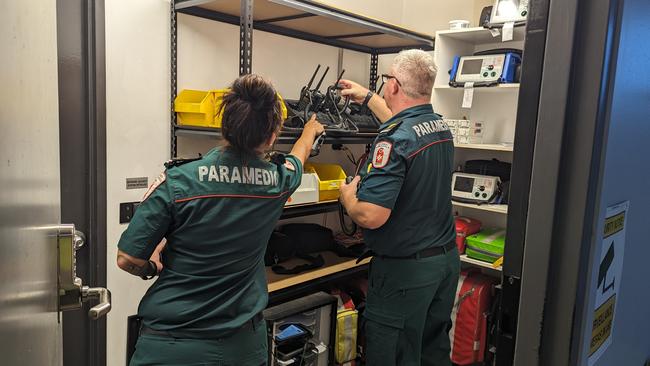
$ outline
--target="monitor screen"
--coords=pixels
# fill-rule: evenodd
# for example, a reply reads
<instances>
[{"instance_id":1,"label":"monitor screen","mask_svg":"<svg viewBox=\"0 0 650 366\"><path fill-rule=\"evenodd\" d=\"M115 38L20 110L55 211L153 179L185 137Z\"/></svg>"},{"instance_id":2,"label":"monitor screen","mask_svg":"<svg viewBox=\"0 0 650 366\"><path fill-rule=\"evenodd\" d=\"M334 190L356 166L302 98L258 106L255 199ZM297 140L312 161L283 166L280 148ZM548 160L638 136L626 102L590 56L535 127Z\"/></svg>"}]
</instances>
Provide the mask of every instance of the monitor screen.
<instances>
[{"instance_id":1,"label":"monitor screen","mask_svg":"<svg viewBox=\"0 0 650 366\"><path fill-rule=\"evenodd\" d=\"M474 179L474 178L463 177L461 176L456 176L454 187L455 191L471 193L473 189Z\"/></svg>"},{"instance_id":2,"label":"monitor screen","mask_svg":"<svg viewBox=\"0 0 650 366\"><path fill-rule=\"evenodd\" d=\"M474 59L472 60L464 60L461 72L462 75L473 75L480 74L481 69L483 61L482 59Z\"/></svg>"}]
</instances>

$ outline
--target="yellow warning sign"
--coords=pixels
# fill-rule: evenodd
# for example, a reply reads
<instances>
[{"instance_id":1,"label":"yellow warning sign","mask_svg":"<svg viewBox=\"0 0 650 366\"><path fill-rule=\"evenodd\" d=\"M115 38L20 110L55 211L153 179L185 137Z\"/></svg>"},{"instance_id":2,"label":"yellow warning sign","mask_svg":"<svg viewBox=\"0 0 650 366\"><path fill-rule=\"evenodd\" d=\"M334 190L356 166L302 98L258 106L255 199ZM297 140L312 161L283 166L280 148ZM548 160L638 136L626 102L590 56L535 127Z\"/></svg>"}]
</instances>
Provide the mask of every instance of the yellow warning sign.
<instances>
[{"instance_id":1,"label":"yellow warning sign","mask_svg":"<svg viewBox=\"0 0 650 366\"><path fill-rule=\"evenodd\" d=\"M604 239L623 230L625 221L625 212L622 212L614 216L609 217L605 220L604 231Z\"/></svg>"},{"instance_id":2,"label":"yellow warning sign","mask_svg":"<svg viewBox=\"0 0 650 366\"><path fill-rule=\"evenodd\" d=\"M614 316L616 295L613 295L594 312L594 316L590 346L590 356L594 354L610 336L611 334Z\"/></svg>"}]
</instances>

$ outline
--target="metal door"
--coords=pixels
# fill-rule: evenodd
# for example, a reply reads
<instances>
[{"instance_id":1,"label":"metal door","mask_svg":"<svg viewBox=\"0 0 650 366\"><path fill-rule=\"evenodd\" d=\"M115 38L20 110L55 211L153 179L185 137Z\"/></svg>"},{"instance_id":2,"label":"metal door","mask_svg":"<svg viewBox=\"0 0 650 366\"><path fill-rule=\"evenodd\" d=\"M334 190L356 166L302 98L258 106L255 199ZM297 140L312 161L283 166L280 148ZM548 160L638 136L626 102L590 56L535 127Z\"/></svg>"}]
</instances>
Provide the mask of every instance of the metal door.
<instances>
[{"instance_id":1,"label":"metal door","mask_svg":"<svg viewBox=\"0 0 650 366\"><path fill-rule=\"evenodd\" d=\"M110 309L108 290L82 287L81 282L75 275L75 251L82 243L83 236L74 230L74 225L61 225L58 101L56 22L56 2L51 0L5 2L0 17L0 66L0 99L2 103L0 110L0 226L0 351L3 365L60 365L62 361L60 308L76 308L84 298L101 297L105 302L90 313L92 317L102 316Z\"/></svg>"}]
</instances>

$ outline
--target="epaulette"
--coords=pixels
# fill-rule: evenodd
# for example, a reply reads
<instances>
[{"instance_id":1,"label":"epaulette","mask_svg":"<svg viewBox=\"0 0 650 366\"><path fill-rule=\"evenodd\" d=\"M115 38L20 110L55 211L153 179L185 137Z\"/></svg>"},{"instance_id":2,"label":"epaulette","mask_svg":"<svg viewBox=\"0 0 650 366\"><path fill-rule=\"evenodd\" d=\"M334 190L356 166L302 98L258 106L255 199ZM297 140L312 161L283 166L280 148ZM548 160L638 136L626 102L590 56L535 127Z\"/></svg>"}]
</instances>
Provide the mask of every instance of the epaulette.
<instances>
[{"instance_id":1,"label":"epaulette","mask_svg":"<svg viewBox=\"0 0 650 366\"><path fill-rule=\"evenodd\" d=\"M383 129L378 132L380 134L384 136L388 136L393 134L403 122L401 119L400 121L393 123L389 125Z\"/></svg>"},{"instance_id":2,"label":"epaulette","mask_svg":"<svg viewBox=\"0 0 650 366\"><path fill-rule=\"evenodd\" d=\"M199 153L199 157L195 158L175 158L168 161L164 163L165 168L168 169L186 164L195 161L202 159L202 157Z\"/></svg>"}]
</instances>

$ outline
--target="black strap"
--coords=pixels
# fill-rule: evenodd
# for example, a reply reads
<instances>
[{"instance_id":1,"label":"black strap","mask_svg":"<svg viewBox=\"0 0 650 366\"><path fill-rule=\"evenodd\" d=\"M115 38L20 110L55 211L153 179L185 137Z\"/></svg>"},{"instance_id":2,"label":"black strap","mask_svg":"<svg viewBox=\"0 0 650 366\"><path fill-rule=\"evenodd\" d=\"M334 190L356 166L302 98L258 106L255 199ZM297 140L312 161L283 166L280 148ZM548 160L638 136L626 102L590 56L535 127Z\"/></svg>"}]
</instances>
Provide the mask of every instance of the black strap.
<instances>
[{"instance_id":1,"label":"black strap","mask_svg":"<svg viewBox=\"0 0 650 366\"><path fill-rule=\"evenodd\" d=\"M277 274L298 274L310 270L319 268L324 266L324 261L323 257L319 253L317 256L313 256L306 254L296 254L296 257L311 262L307 264L298 265L294 267L290 268L286 268L280 265L276 265L272 266L272 271Z\"/></svg>"}]
</instances>

